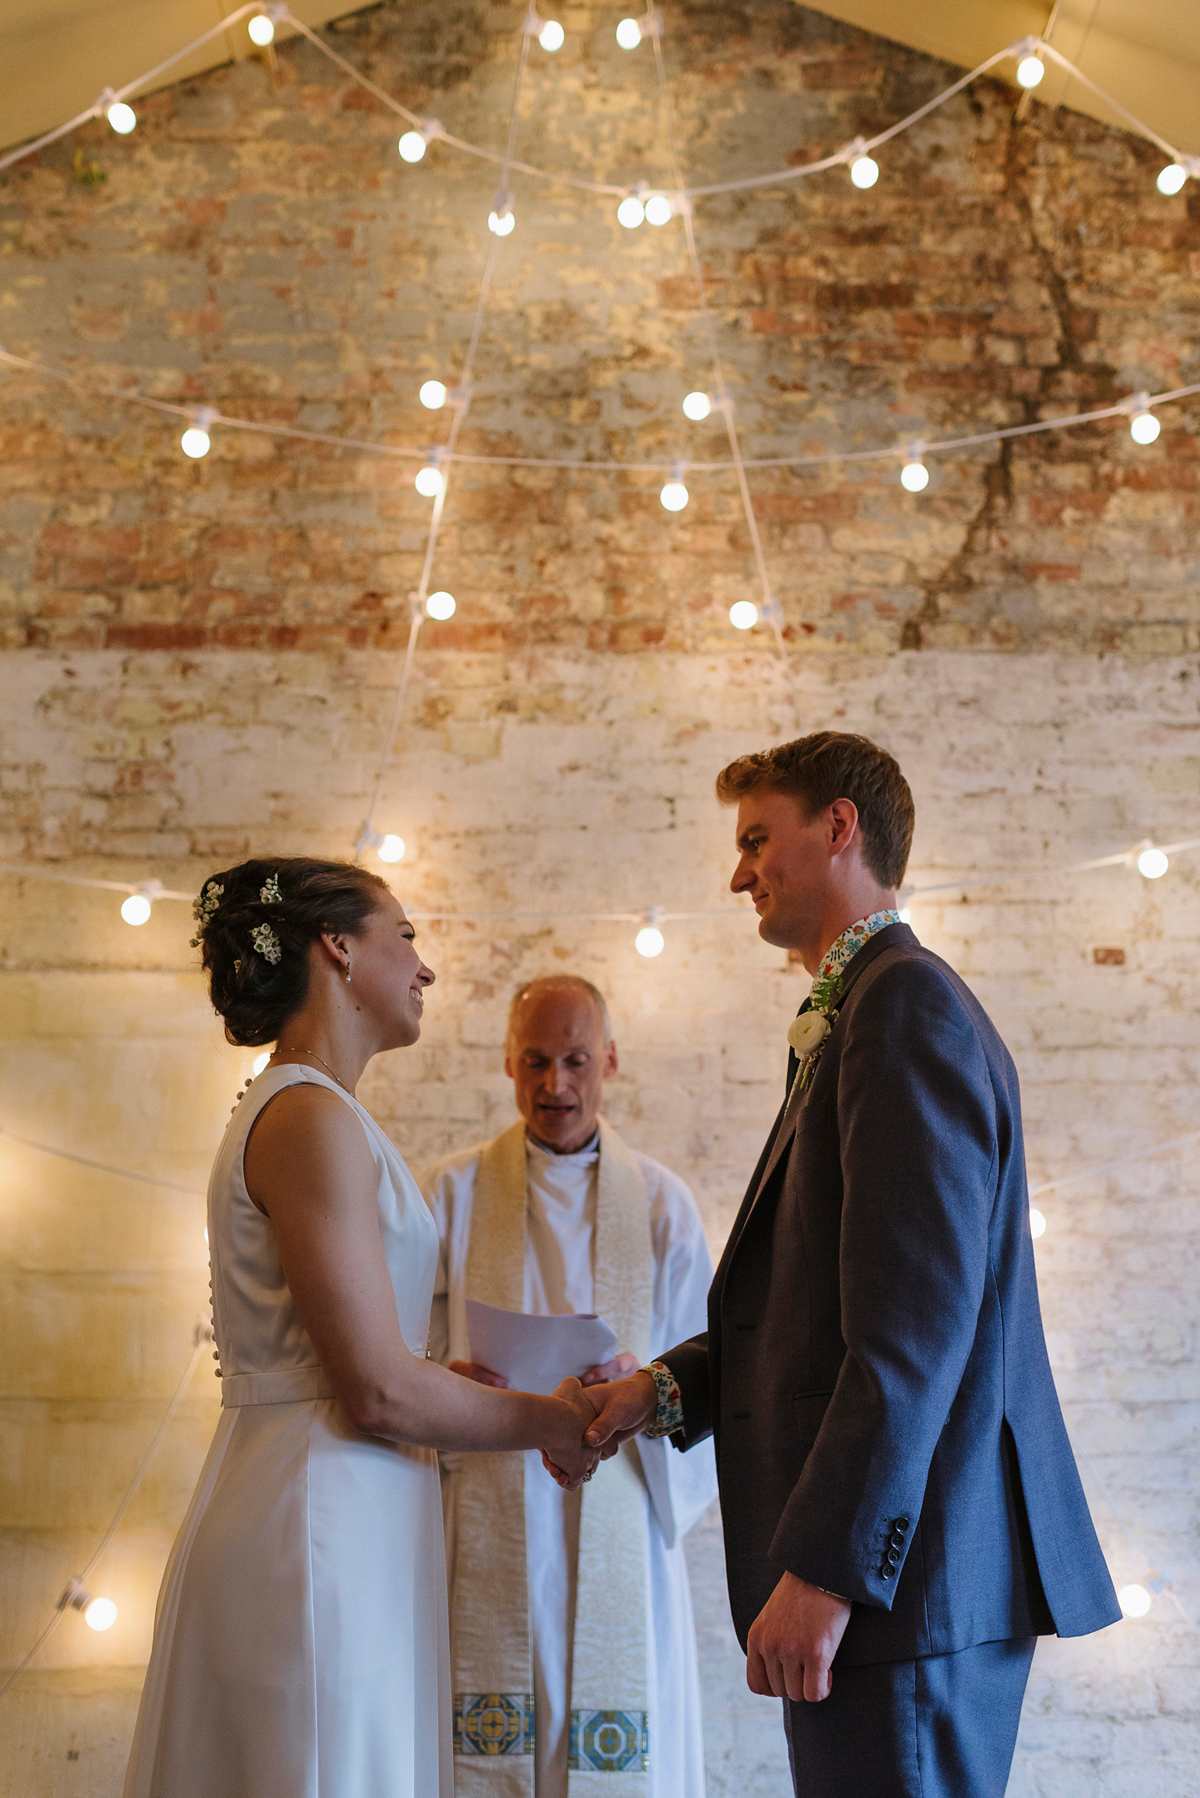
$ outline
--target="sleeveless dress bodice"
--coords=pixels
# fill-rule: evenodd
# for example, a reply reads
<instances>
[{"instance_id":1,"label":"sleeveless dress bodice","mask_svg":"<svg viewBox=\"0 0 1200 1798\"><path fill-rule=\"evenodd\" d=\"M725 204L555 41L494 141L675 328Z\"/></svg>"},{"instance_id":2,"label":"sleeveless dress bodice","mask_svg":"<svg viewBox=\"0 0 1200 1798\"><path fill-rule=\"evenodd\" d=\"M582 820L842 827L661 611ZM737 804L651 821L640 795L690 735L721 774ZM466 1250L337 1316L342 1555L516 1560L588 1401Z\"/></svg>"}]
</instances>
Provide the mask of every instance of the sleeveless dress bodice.
<instances>
[{"instance_id":1,"label":"sleeveless dress bodice","mask_svg":"<svg viewBox=\"0 0 1200 1798\"><path fill-rule=\"evenodd\" d=\"M374 1162L379 1231L403 1339L411 1354L424 1357L438 1253L437 1226L403 1159L366 1110L332 1080L303 1064L283 1064L252 1081L236 1107L213 1166L208 1208L214 1325L223 1408L218 1428L163 1579L152 1649L125 1786L125 1798L452 1798L450 1673L439 1477L434 1451L367 1436L353 1429L287 1289L271 1222L245 1189L244 1150L257 1116L288 1086L309 1083L335 1092L359 1117Z\"/></svg>"},{"instance_id":2,"label":"sleeveless dress bodice","mask_svg":"<svg viewBox=\"0 0 1200 1798\"><path fill-rule=\"evenodd\" d=\"M268 1393L306 1384L286 1377L302 1370L324 1378L317 1355L287 1289L271 1222L251 1201L245 1184L244 1151L254 1124L266 1105L289 1085L308 1084L331 1090L349 1104L362 1123L378 1176L377 1201L381 1239L395 1296L401 1332L411 1354L425 1356L438 1252L437 1226L403 1158L363 1106L328 1077L302 1063L271 1067L249 1084L232 1117L216 1159L209 1189L208 1215L214 1326L224 1405L268 1400ZM318 1395L298 1390L296 1396Z\"/></svg>"}]
</instances>

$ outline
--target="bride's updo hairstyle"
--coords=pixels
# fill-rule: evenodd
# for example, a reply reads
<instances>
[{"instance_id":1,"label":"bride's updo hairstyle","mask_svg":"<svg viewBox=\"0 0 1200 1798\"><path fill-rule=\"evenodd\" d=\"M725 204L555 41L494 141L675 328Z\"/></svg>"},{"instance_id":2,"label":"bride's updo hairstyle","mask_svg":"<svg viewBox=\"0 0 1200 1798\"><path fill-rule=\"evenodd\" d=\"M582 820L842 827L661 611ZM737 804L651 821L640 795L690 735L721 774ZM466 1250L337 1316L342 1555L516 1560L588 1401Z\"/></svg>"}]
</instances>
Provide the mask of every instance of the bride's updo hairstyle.
<instances>
[{"instance_id":1,"label":"bride's updo hairstyle","mask_svg":"<svg viewBox=\"0 0 1200 1798\"><path fill-rule=\"evenodd\" d=\"M309 982L309 949L325 933L357 936L390 888L379 876L353 864L300 857L249 860L207 879L193 908L198 930L192 946L200 946L214 1010L223 1018L227 1040L240 1046L258 1046L277 1041L287 1018L304 1004Z\"/></svg>"}]
</instances>

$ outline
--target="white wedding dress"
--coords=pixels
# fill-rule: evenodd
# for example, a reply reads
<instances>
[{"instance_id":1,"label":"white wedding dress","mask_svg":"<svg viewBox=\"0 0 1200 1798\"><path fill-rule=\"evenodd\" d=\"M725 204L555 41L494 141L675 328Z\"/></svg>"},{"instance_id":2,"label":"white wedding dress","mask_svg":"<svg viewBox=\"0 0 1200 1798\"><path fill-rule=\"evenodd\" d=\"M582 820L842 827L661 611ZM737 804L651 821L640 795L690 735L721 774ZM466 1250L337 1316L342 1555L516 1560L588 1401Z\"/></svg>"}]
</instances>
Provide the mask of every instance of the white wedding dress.
<instances>
[{"instance_id":1,"label":"white wedding dress","mask_svg":"<svg viewBox=\"0 0 1200 1798\"><path fill-rule=\"evenodd\" d=\"M255 1080L235 1110L213 1168L208 1208L215 1330L222 1372L222 1417L162 1582L150 1659L125 1786L125 1798L453 1798L447 1607L439 1478L435 1452L361 1435L336 1400L285 1285L271 1224L247 1196L242 1158L251 1127L267 1103L290 1084L313 1083L339 1094L361 1120L377 1170L379 1223L403 1337L412 1354L424 1356L438 1252L437 1227L405 1163L370 1115L331 1080L302 1063L274 1067Z\"/></svg>"}]
</instances>

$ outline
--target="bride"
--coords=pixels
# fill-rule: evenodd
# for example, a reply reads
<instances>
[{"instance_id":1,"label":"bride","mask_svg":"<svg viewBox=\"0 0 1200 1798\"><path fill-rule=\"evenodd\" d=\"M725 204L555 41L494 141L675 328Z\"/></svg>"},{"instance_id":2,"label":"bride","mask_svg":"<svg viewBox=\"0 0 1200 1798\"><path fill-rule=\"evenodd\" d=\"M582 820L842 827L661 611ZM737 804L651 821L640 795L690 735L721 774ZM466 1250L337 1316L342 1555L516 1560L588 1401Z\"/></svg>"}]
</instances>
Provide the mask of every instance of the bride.
<instances>
[{"instance_id":1,"label":"bride","mask_svg":"<svg viewBox=\"0 0 1200 1798\"><path fill-rule=\"evenodd\" d=\"M438 1244L437 1227L401 1156L353 1094L372 1055L417 1042L430 971L419 958L411 924L382 879L353 865L298 858L249 861L207 880L195 910L213 1004L234 1044L277 1044L267 1068L240 1097L213 1166L208 1205L214 1324L222 1388L222 1417L163 1579L151 1656L125 1785L125 1798L452 1798L451 1713L441 1510L435 1450L541 1450L572 1484L589 1475L597 1456L581 1444L593 1413L574 1380L548 1398L484 1387L424 1358Z\"/></svg>"}]
</instances>

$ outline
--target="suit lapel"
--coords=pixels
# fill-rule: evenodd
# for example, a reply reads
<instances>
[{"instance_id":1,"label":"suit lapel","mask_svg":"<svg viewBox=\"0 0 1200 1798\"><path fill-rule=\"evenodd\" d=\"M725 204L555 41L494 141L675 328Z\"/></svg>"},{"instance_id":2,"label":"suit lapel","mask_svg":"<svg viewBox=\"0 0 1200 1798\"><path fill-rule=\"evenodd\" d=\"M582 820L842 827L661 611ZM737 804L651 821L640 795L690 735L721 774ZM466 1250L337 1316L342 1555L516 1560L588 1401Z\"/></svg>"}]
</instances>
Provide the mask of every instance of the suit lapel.
<instances>
[{"instance_id":1,"label":"suit lapel","mask_svg":"<svg viewBox=\"0 0 1200 1798\"><path fill-rule=\"evenodd\" d=\"M751 1181L723 1260L728 1262L761 1196L793 1139L809 1088L803 1093L797 1091L795 1076L800 1062L789 1045L788 1073L789 1077L788 1093ZM879 931L857 952L845 970L837 1008L839 1013L854 983L871 963L887 948L917 941L909 926L897 923ZM796 1016L811 1008L810 1000L806 999Z\"/></svg>"}]
</instances>

